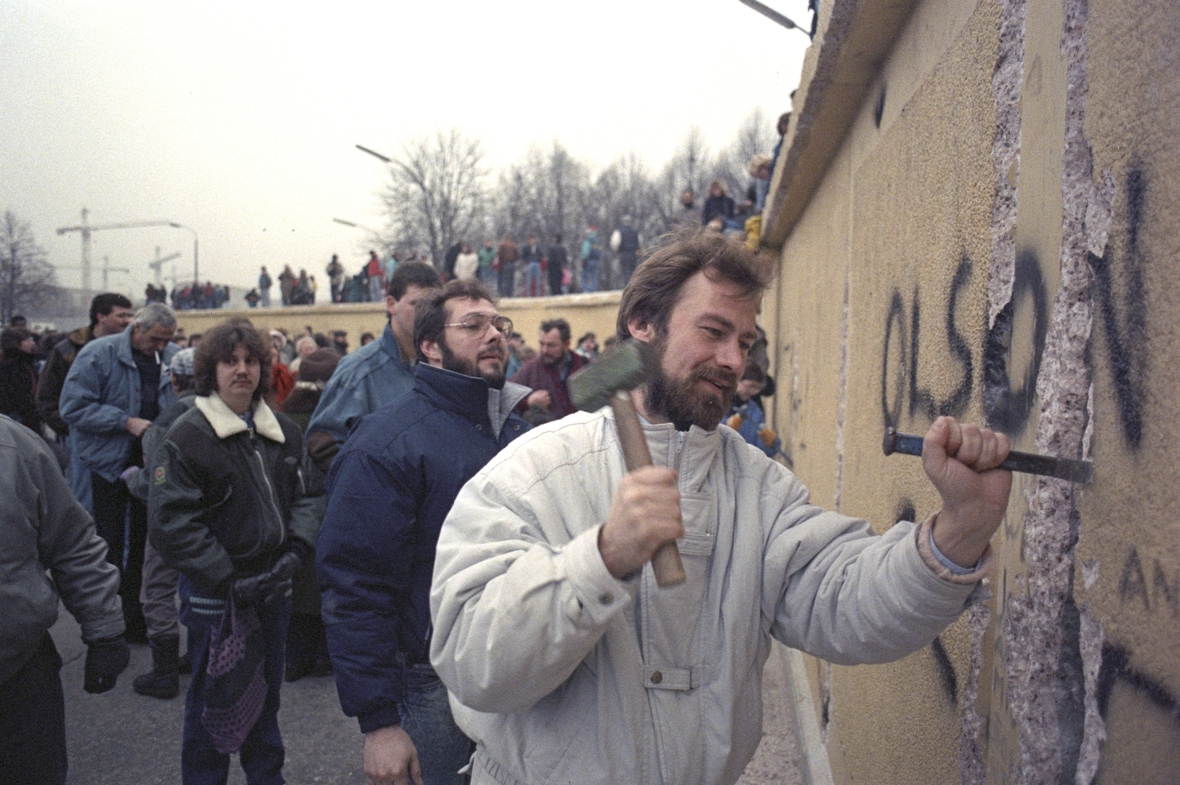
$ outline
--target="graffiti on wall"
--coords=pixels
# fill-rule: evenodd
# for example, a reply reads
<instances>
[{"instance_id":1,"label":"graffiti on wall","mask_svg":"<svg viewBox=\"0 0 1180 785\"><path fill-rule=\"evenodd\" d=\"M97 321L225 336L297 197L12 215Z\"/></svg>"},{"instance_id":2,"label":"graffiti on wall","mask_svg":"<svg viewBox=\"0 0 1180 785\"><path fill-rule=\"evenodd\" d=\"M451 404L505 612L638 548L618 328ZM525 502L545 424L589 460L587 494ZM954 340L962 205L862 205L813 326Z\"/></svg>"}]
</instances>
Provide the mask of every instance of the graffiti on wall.
<instances>
[{"instance_id":1,"label":"graffiti on wall","mask_svg":"<svg viewBox=\"0 0 1180 785\"><path fill-rule=\"evenodd\" d=\"M944 398L937 398L931 390L924 386L920 376L921 334L921 319L920 288L915 286L910 305L907 322L905 300L898 289L893 290L884 330L884 349L881 378L881 405L886 426L896 427L908 402L908 414L912 417L920 414L930 419L943 415L960 416L965 412L974 388L974 360L968 343L955 321L959 295L969 281L972 270L971 261L964 255L961 259L951 284L944 316L944 338L948 352L958 368L959 378L954 390Z\"/></svg>"},{"instance_id":2,"label":"graffiti on wall","mask_svg":"<svg viewBox=\"0 0 1180 785\"><path fill-rule=\"evenodd\" d=\"M1135 165L1127 173L1124 184L1127 218L1127 238L1123 282L1123 294L1121 305L1114 294L1112 270L1116 257L1109 247L1101 258L1090 251L1087 256L1094 278L1093 291L1102 317L1107 359L1119 409L1119 417L1124 439L1132 450L1139 449L1143 431L1143 405L1148 367L1147 299L1144 272L1148 260L1139 240L1145 215L1146 178L1141 166Z\"/></svg>"},{"instance_id":3,"label":"graffiti on wall","mask_svg":"<svg viewBox=\"0 0 1180 785\"><path fill-rule=\"evenodd\" d=\"M1142 603L1145 611L1152 613L1157 611L1169 613L1173 619L1180 619L1180 569L1169 575L1168 570L1158 557L1153 559L1151 569L1146 568L1136 546L1132 545L1128 551L1118 588L1120 600L1123 605Z\"/></svg>"},{"instance_id":4,"label":"graffiti on wall","mask_svg":"<svg viewBox=\"0 0 1180 785\"><path fill-rule=\"evenodd\" d=\"M1003 308L986 334L983 351L983 402L988 424L1012 436L1017 436L1023 431L1033 409L1042 353L1048 331L1049 313L1048 293L1037 257L1030 249L1017 255L1011 299ZM1011 369L1009 361L1013 344L1018 338L1029 341L1033 353L1023 369ZM1013 331L1020 311L1025 311L1030 318L1021 319L1019 323L1032 325L1032 336L1014 336ZM1014 372L1019 380L1014 382Z\"/></svg>"}]
</instances>

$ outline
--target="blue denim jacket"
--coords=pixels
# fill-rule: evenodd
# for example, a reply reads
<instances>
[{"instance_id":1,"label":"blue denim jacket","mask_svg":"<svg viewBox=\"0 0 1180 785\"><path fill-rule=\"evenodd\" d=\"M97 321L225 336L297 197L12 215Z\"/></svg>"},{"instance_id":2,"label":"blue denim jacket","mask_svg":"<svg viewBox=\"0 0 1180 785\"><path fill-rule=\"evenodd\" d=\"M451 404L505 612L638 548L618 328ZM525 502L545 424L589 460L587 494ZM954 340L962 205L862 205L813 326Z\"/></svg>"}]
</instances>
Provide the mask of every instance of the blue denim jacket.
<instances>
[{"instance_id":1,"label":"blue denim jacket","mask_svg":"<svg viewBox=\"0 0 1180 785\"><path fill-rule=\"evenodd\" d=\"M125 428L128 417L137 416L140 409L140 376L132 353L131 334L134 327L132 323L121 333L92 340L79 351L65 379L59 401L59 411L62 418L70 427L73 449L82 464L108 481L113 483L126 466L130 456L133 437ZM163 412L174 400L169 374L166 370L179 347L170 342L160 357L162 363L160 379L159 408Z\"/></svg>"},{"instance_id":2,"label":"blue denim jacket","mask_svg":"<svg viewBox=\"0 0 1180 785\"><path fill-rule=\"evenodd\" d=\"M415 385L412 366L403 358L396 338L387 323L380 339L360 348L341 359L325 388L308 425L307 432L324 431L331 433L338 443L343 443L356 422L409 391Z\"/></svg>"}]
</instances>

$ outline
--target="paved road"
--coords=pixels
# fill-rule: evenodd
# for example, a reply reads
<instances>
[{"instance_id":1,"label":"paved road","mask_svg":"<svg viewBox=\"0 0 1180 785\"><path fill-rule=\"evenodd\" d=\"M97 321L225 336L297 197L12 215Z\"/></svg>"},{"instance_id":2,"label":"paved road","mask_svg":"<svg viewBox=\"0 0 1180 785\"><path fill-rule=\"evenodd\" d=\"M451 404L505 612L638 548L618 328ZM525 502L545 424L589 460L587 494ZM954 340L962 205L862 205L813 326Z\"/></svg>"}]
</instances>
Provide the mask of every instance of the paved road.
<instances>
[{"instance_id":1,"label":"paved road","mask_svg":"<svg viewBox=\"0 0 1180 785\"><path fill-rule=\"evenodd\" d=\"M52 633L63 659L62 680L66 698L66 718L69 765L68 785L173 785L180 782L180 744L183 719L183 692L187 687L188 677L181 677L181 696L167 702L134 694L131 679L150 668L150 654L147 646L133 646L131 663L114 690L102 695L88 695L81 690L85 649L73 619L62 609L60 618ZM362 738L355 721L342 715L331 676L322 678L308 677L283 687L280 723L288 754L284 772L289 785L363 785L367 782L360 768ZM765 696L764 740L739 785L801 785L797 769L798 755L785 694L786 687L779 668L768 667ZM231 765L229 785L244 785L244 777L236 762Z\"/></svg>"}]
</instances>

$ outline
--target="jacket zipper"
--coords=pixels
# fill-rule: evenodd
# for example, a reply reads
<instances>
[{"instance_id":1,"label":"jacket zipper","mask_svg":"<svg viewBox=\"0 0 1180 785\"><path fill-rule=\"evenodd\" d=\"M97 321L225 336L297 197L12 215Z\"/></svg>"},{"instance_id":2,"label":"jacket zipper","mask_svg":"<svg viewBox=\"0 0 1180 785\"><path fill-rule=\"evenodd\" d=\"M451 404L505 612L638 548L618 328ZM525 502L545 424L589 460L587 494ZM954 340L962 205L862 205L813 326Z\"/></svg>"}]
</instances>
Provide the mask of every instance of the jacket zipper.
<instances>
[{"instance_id":1,"label":"jacket zipper","mask_svg":"<svg viewBox=\"0 0 1180 785\"><path fill-rule=\"evenodd\" d=\"M275 498L273 488L266 473L265 467L265 463L256 445L254 433L251 431L251 445L254 453L258 461L263 482L267 490L273 512L274 512L279 525L280 537L279 544L285 541L285 526Z\"/></svg>"}]
</instances>

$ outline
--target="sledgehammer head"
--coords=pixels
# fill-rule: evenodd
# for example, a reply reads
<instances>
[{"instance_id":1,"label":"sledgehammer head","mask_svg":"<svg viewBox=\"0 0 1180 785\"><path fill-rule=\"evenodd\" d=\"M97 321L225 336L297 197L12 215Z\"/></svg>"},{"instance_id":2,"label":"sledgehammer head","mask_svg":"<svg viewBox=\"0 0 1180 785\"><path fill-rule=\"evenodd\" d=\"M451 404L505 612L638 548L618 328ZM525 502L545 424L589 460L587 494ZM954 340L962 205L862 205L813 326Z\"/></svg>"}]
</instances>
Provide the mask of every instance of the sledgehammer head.
<instances>
[{"instance_id":1,"label":"sledgehammer head","mask_svg":"<svg viewBox=\"0 0 1180 785\"><path fill-rule=\"evenodd\" d=\"M655 352L649 344L632 340L624 342L614 351L569 377L568 385L573 403L580 409L594 412L607 405L611 396L618 390L630 390L645 384L649 379L657 363Z\"/></svg>"}]
</instances>

